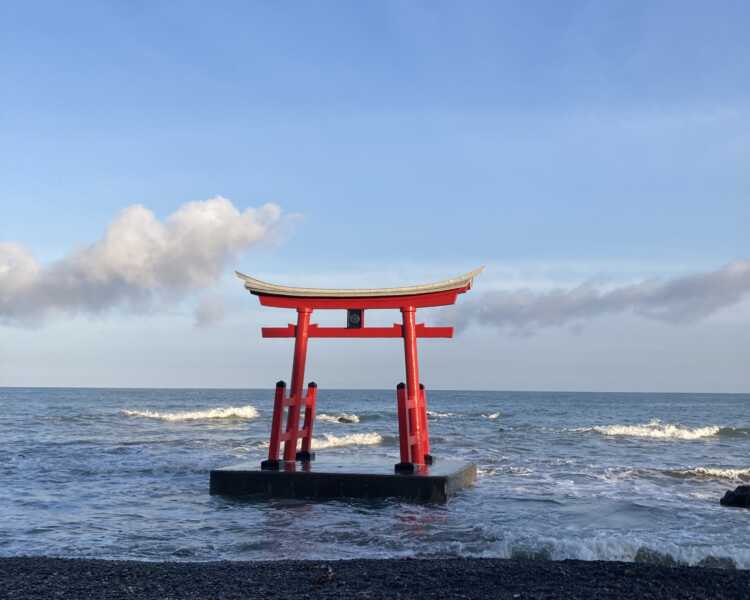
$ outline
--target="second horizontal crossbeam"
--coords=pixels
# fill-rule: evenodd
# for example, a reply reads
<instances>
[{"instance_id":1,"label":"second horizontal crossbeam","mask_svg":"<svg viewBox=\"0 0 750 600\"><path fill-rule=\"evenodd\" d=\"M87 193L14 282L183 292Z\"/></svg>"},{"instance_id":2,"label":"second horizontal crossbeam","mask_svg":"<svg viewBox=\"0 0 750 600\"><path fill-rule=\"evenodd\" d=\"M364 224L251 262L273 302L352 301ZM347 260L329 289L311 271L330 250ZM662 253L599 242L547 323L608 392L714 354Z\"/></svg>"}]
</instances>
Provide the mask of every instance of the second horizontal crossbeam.
<instances>
[{"instance_id":1,"label":"second horizontal crossbeam","mask_svg":"<svg viewBox=\"0 0 750 600\"><path fill-rule=\"evenodd\" d=\"M403 337L403 325L395 324L390 327L369 327L357 328L335 327L321 327L315 324L310 324L307 337L316 338L399 338ZM421 324L416 324L416 336L423 338L453 338L453 327L432 327ZM290 324L286 327L262 327L262 334L263 338L277 338L296 337L296 325Z\"/></svg>"}]
</instances>

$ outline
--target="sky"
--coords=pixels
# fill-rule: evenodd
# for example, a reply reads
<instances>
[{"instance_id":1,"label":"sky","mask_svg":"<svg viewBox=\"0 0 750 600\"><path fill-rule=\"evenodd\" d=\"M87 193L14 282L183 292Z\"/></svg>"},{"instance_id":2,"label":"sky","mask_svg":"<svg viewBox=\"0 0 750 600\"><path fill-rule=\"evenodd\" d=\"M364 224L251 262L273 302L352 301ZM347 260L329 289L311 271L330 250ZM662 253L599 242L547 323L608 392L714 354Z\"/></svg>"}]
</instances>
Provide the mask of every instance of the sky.
<instances>
[{"instance_id":1,"label":"sky","mask_svg":"<svg viewBox=\"0 0 750 600\"><path fill-rule=\"evenodd\" d=\"M0 3L0 386L263 387L290 376L291 341L260 339L260 325L287 324L295 315L280 309L262 309L232 274L235 269L275 282L323 287L374 287L440 280L486 264L486 270L454 308L420 312L420 321L458 325L455 339L421 341L422 378L428 388L454 389L750 392L750 80L750 5L745 2L239 2L29 2ZM405 377L399 340L311 340L308 375L322 387L390 388ZM395 323L398 312L368 316L368 322ZM320 324L344 321L336 314L313 315Z\"/></svg>"}]
</instances>

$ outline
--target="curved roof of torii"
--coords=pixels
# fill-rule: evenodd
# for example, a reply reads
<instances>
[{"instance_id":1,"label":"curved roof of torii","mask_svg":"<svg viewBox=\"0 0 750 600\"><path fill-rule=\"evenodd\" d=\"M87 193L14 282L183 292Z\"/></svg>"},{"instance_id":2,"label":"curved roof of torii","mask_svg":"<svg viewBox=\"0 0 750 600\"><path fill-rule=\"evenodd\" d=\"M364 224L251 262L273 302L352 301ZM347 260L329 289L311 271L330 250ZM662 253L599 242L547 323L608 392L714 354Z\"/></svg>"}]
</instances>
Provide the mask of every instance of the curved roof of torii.
<instances>
[{"instance_id":1,"label":"curved roof of torii","mask_svg":"<svg viewBox=\"0 0 750 600\"><path fill-rule=\"evenodd\" d=\"M474 279L484 268L483 266L463 275L433 283L402 287L359 289L307 288L286 286L269 283L253 278L242 273L236 272L237 277L244 281L245 288L254 294L297 297L336 298L408 296L440 292L469 287Z\"/></svg>"}]
</instances>

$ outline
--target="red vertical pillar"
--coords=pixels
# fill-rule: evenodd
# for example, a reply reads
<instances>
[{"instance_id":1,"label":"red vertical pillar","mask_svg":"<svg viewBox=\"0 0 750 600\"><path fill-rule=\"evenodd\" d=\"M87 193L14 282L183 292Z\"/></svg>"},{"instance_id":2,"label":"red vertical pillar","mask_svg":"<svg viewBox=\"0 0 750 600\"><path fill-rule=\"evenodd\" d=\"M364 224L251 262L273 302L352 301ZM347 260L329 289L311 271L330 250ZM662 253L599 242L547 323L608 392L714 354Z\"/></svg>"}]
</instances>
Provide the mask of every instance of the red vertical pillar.
<instances>
[{"instance_id":1,"label":"red vertical pillar","mask_svg":"<svg viewBox=\"0 0 750 600\"><path fill-rule=\"evenodd\" d=\"M406 395L406 387L403 382L398 384L397 389L397 408L399 435L400 455L400 462L398 468L408 469L407 465L411 465L410 454L409 437L408 414Z\"/></svg>"},{"instance_id":2,"label":"red vertical pillar","mask_svg":"<svg viewBox=\"0 0 750 600\"><path fill-rule=\"evenodd\" d=\"M420 413L422 416L422 422L423 428L422 435L424 456L426 464L432 464L433 458L430 452L429 429L429 424L427 412L426 397L426 393L424 385L420 383L419 387L420 389Z\"/></svg>"},{"instance_id":3,"label":"red vertical pillar","mask_svg":"<svg viewBox=\"0 0 750 600\"><path fill-rule=\"evenodd\" d=\"M278 381L276 387L274 405L269 445L268 460L261 462L261 469L274 469L278 468L282 419L284 410L285 390L286 385L284 381Z\"/></svg>"},{"instance_id":4,"label":"red vertical pillar","mask_svg":"<svg viewBox=\"0 0 750 600\"><path fill-rule=\"evenodd\" d=\"M422 443L422 434L423 430L422 415L419 409L420 403L419 376L416 328L416 309L412 306L402 307L403 327L403 332L405 352L407 411L410 437L411 463L419 465L424 464L424 451Z\"/></svg>"},{"instance_id":5,"label":"red vertical pillar","mask_svg":"<svg viewBox=\"0 0 750 600\"><path fill-rule=\"evenodd\" d=\"M305 400L305 414L303 427L304 435L302 439L301 451L296 453L296 459L302 461L309 461L313 459L314 455L311 451L311 446L315 413L315 408L317 385L312 381L308 386L307 394Z\"/></svg>"},{"instance_id":6,"label":"red vertical pillar","mask_svg":"<svg viewBox=\"0 0 750 600\"><path fill-rule=\"evenodd\" d=\"M299 307L296 332L292 376L290 391L290 397L292 401L289 407L286 432L290 435L285 442L284 453L284 461L295 461L297 441L299 426L300 408L304 400L302 395L310 318L313 309L306 307Z\"/></svg>"}]
</instances>

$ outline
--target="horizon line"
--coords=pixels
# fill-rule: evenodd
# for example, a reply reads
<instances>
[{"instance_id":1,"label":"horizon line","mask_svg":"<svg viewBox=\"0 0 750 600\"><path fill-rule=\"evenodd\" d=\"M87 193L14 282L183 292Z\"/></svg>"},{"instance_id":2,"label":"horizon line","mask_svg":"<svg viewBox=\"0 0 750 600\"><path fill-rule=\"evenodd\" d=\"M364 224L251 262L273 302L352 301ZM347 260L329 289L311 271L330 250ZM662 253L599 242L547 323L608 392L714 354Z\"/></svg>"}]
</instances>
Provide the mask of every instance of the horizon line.
<instances>
[{"instance_id":1,"label":"horizon line","mask_svg":"<svg viewBox=\"0 0 750 600\"><path fill-rule=\"evenodd\" d=\"M657 394L680 395L750 395L750 391L650 391L574 390L552 389L485 389L471 388L467 389L439 388L425 388L430 391L443 392L515 393L571 394L627 394L640 395ZM11 389L52 390L189 390L224 391L261 391L274 390L273 386L267 387L231 387L197 386L190 387L178 386L56 386L0 385L0 390ZM391 388L347 387L330 387L322 389L333 391L393 391L395 387Z\"/></svg>"}]
</instances>

